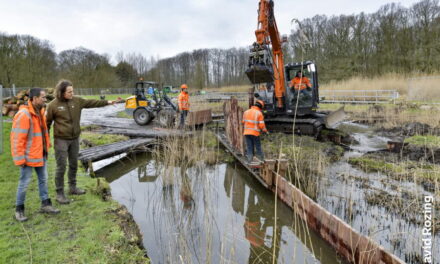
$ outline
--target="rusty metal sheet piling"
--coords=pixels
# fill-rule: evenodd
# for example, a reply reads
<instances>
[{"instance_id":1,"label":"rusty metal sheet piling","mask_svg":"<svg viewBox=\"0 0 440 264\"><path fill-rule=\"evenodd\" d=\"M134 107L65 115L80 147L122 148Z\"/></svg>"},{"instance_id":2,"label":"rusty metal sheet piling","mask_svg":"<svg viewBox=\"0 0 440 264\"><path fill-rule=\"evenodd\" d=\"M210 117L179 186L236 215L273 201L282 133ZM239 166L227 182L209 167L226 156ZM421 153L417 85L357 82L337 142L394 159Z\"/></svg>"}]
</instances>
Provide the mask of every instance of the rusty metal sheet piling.
<instances>
[{"instance_id":1,"label":"rusty metal sheet piling","mask_svg":"<svg viewBox=\"0 0 440 264\"><path fill-rule=\"evenodd\" d=\"M225 133L227 138L231 145L239 154L243 155L244 153L243 124L242 126L243 109L238 106L238 100L235 98L230 99L230 100L225 102L223 106L225 127Z\"/></svg>"}]
</instances>

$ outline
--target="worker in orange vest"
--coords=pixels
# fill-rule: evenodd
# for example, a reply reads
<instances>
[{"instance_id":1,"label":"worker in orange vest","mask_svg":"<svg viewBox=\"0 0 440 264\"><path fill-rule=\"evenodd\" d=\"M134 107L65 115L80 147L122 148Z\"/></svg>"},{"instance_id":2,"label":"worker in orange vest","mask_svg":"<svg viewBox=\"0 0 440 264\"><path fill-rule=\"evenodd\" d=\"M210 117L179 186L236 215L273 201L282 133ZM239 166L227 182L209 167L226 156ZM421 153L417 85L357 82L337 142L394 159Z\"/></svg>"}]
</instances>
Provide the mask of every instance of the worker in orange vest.
<instances>
[{"instance_id":1,"label":"worker in orange vest","mask_svg":"<svg viewBox=\"0 0 440 264\"><path fill-rule=\"evenodd\" d=\"M262 112L265 103L261 100L257 100L255 104L249 109L244 112L243 117L242 123L244 124L244 134L246 142L246 156L248 163L252 162L254 154L254 148L256 151L256 155L262 162L264 159L264 155L261 147L260 132L268 133L268 132L265 126L264 119Z\"/></svg>"},{"instance_id":2,"label":"worker in orange vest","mask_svg":"<svg viewBox=\"0 0 440 264\"><path fill-rule=\"evenodd\" d=\"M190 107L189 100L189 95L187 91L188 87L186 84L182 84L181 87L181 92L178 97L178 109L180 113L180 123L179 128L183 128L185 124L185 120L188 114L189 110L189 105Z\"/></svg>"},{"instance_id":3,"label":"worker in orange vest","mask_svg":"<svg viewBox=\"0 0 440 264\"><path fill-rule=\"evenodd\" d=\"M291 80L290 84L290 88L294 89L294 94L296 98L299 94L302 94L306 96L306 97L310 97L310 94L306 91L310 91L312 87L310 80L307 77L303 76L302 71L297 71L296 76Z\"/></svg>"},{"instance_id":4,"label":"worker in orange vest","mask_svg":"<svg viewBox=\"0 0 440 264\"><path fill-rule=\"evenodd\" d=\"M297 75L292 79L290 83L290 87L300 91L304 90L307 88L311 88L312 86L310 81L307 77L303 76L301 71L299 71L295 74Z\"/></svg>"},{"instance_id":5,"label":"worker in orange vest","mask_svg":"<svg viewBox=\"0 0 440 264\"><path fill-rule=\"evenodd\" d=\"M47 179L48 175L46 166L48 153L50 146L49 134L46 123L45 112L44 106L46 101L46 94L44 90L40 88L31 88L29 94L29 99L27 104L23 105L14 117L10 137L12 158L16 166L20 166L20 176L17 191L15 219L21 222L28 220L24 213L24 206L27 188L32 178L32 169L34 168L37 174L38 180L39 195L42 203L40 212L52 214L57 214L61 211L52 206L48 193Z\"/></svg>"}]
</instances>

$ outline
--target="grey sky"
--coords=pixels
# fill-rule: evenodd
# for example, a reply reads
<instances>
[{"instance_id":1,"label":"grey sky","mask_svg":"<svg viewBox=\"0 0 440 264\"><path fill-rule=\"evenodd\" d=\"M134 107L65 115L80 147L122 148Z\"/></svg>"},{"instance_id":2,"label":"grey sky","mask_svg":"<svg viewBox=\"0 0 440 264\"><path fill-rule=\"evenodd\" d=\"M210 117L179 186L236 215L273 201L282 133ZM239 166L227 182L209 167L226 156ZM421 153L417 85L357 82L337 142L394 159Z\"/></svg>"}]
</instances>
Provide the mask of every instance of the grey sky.
<instances>
[{"instance_id":1,"label":"grey sky","mask_svg":"<svg viewBox=\"0 0 440 264\"><path fill-rule=\"evenodd\" d=\"M250 45L255 40L254 31L256 27L258 0L109 0L78 0L74 1L54 0L0 0L0 31L10 34L28 34L51 42L57 52L82 46L101 54L106 53L112 57L119 51L140 53L147 57L152 56L169 57L181 52L201 48L226 48ZM392 1L380 0L275 0L275 14L280 32L285 35L291 31L291 18L304 19L318 14L333 15L345 14L370 13L377 11L381 6ZM407 8L419 0L415 0L396 0Z\"/></svg>"}]
</instances>

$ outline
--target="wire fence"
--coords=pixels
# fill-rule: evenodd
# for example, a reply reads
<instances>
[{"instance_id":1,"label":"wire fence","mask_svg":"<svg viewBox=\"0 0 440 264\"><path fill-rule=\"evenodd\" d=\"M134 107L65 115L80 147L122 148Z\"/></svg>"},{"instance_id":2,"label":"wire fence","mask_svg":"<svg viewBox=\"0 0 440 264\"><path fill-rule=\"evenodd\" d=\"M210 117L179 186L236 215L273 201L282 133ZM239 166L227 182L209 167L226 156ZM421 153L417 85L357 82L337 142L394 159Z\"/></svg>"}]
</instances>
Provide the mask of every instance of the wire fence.
<instances>
[{"instance_id":1,"label":"wire fence","mask_svg":"<svg viewBox=\"0 0 440 264\"><path fill-rule=\"evenodd\" d=\"M340 103L363 104L371 104L390 103L394 104L399 97L399 93L395 90L320 90L320 103Z\"/></svg>"},{"instance_id":2,"label":"wire fence","mask_svg":"<svg viewBox=\"0 0 440 264\"><path fill-rule=\"evenodd\" d=\"M75 88L74 91L75 95L96 95L115 94L132 94L133 92L133 88ZM3 88L3 95L5 98L10 97L17 95L20 91L29 89L32 87L13 87L11 88Z\"/></svg>"}]
</instances>

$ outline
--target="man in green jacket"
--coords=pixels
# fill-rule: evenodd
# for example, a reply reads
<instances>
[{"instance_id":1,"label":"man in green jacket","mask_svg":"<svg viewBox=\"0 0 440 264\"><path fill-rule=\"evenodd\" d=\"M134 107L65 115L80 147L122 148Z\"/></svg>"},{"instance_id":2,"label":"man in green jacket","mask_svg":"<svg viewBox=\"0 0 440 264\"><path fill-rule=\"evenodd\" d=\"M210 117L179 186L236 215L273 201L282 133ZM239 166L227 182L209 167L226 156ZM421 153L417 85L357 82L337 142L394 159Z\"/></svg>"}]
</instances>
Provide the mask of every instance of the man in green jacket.
<instances>
[{"instance_id":1,"label":"man in green jacket","mask_svg":"<svg viewBox=\"0 0 440 264\"><path fill-rule=\"evenodd\" d=\"M76 175L78 166L79 138L81 130L80 125L81 110L84 108L89 108L102 107L110 104L114 104L114 101L100 100L89 100L74 96L73 87L72 82L65 80L61 80L56 87L56 97L52 102L48 104L46 119L48 130L54 121L54 145L57 168L56 169L55 182L57 195L55 200L61 204L67 204L70 202L66 197L64 193L64 176L66 168L66 160L69 160L68 180L69 188L69 194L74 195L80 195L85 194L84 190L77 188L76 183Z\"/></svg>"}]
</instances>

